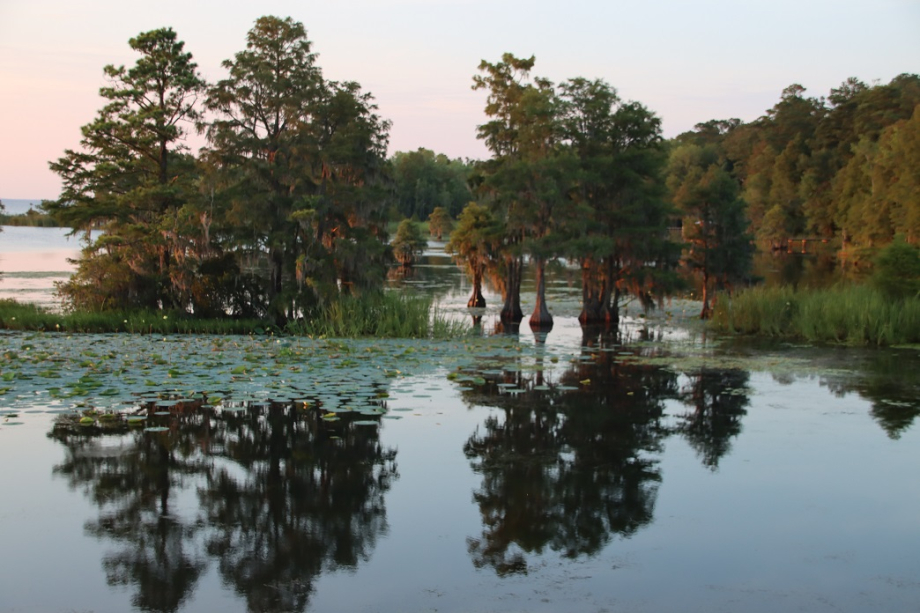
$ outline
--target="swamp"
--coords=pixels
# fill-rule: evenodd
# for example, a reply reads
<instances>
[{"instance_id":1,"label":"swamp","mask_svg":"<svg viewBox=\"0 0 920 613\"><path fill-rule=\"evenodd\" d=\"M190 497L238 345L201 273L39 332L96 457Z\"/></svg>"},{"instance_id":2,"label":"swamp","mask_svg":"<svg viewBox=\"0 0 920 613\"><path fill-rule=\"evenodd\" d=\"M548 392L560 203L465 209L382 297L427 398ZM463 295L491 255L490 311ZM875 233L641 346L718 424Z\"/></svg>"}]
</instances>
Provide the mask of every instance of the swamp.
<instances>
[{"instance_id":1,"label":"swamp","mask_svg":"<svg viewBox=\"0 0 920 613\"><path fill-rule=\"evenodd\" d=\"M627 309L617 335L579 325L578 270L547 267L546 296L556 324L550 332L496 331L501 300L489 292L473 333L446 341L316 338L280 336L99 335L25 332L0 332L0 459L2 463L0 611L376 611L914 611L920 599L920 490L916 467L920 464L920 351L915 347L877 349L756 342L714 336L696 321L698 303L676 300L649 314ZM0 297L50 304L52 281L69 275L63 229L5 228L0 255ZM468 320L469 281L434 242L408 275L391 280L391 291L417 291L433 296L442 315ZM521 295L534 296L529 272Z\"/></svg>"}]
</instances>

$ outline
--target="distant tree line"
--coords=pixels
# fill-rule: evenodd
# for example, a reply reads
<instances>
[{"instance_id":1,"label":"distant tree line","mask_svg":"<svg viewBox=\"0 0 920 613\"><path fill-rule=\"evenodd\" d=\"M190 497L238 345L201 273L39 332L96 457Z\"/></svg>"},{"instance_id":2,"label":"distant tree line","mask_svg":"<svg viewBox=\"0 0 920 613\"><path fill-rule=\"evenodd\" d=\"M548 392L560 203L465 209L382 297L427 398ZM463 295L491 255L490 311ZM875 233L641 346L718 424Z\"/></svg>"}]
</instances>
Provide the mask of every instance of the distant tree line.
<instances>
[{"instance_id":1,"label":"distant tree line","mask_svg":"<svg viewBox=\"0 0 920 613\"><path fill-rule=\"evenodd\" d=\"M24 213L7 213L2 201L0 201L0 225L24 227L58 227L57 222L48 215L42 212L43 203L40 207L41 211L31 207Z\"/></svg>"},{"instance_id":2,"label":"distant tree line","mask_svg":"<svg viewBox=\"0 0 920 613\"><path fill-rule=\"evenodd\" d=\"M902 74L886 84L868 85L855 78L848 79L825 98L807 97L803 86L794 83L784 90L780 100L760 118L747 124L737 119L707 121L675 139L672 160L706 155L738 181L754 235L760 240L778 246L791 237L813 237L832 240L857 256L891 243L897 234L914 246L920 242L920 103L920 75Z\"/></svg>"},{"instance_id":3,"label":"distant tree line","mask_svg":"<svg viewBox=\"0 0 920 613\"><path fill-rule=\"evenodd\" d=\"M449 158L443 154L439 154L427 149L421 148L416 151L408 152L397 152L390 158L395 188L395 206L397 217L426 220L437 207L447 212L451 217L456 218L473 197L468 182L473 162Z\"/></svg>"}]
</instances>

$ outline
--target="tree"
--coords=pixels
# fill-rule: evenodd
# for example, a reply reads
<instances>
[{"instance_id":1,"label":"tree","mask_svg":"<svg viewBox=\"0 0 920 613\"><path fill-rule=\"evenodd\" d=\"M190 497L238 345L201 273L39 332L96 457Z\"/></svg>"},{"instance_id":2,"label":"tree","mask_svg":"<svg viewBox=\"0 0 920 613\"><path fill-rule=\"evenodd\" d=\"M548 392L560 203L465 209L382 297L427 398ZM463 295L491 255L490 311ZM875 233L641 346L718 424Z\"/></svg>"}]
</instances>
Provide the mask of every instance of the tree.
<instances>
[{"instance_id":1,"label":"tree","mask_svg":"<svg viewBox=\"0 0 920 613\"><path fill-rule=\"evenodd\" d=\"M715 161L717 157L711 149L688 145L679 147L672 152L669 168L668 185L672 192L674 201L683 214L683 239L689 243L682 260L687 269L701 279L702 301L701 319L709 318L711 314L710 297L716 283L728 289L736 282L745 278L750 269L754 250L748 230L744 201L740 199L737 181Z\"/></svg>"},{"instance_id":2,"label":"tree","mask_svg":"<svg viewBox=\"0 0 920 613\"><path fill-rule=\"evenodd\" d=\"M219 169L224 192L230 203L228 215L238 230L239 243L267 268L266 309L279 322L336 299L339 292L356 292L380 285L385 273L385 151L389 124L376 115L372 97L353 82L338 83L324 80L303 25L288 18L260 17L247 35L247 48L223 64L230 74L210 90L206 105L217 117L208 127L209 161Z\"/></svg>"},{"instance_id":3,"label":"tree","mask_svg":"<svg viewBox=\"0 0 920 613\"><path fill-rule=\"evenodd\" d=\"M621 102L614 89L604 81L575 78L561 85L561 119L563 140L572 153L575 179L570 195L573 202L559 221L564 225L566 255L579 261L582 271L583 309L578 319L584 324L617 323L619 297L629 292L643 299L668 292L672 283L667 278L668 261L674 260L674 245L667 240L667 227L671 211L660 185L659 177L664 160L659 119L641 104Z\"/></svg>"},{"instance_id":4,"label":"tree","mask_svg":"<svg viewBox=\"0 0 920 613\"><path fill-rule=\"evenodd\" d=\"M64 156L49 166L64 180L61 197L46 208L59 224L74 228L74 232L103 229L102 237L83 251L75 277L60 289L72 307L101 308L151 307L189 308L175 287L173 273L185 247L173 230L177 214L196 194L194 166L183 153L184 125L199 118L196 102L206 85L196 72L197 67L172 29L165 28L142 33L128 41L131 48L142 56L131 69L109 65L103 71L111 84L99 90L106 103L93 122L82 127L81 150L66 150Z\"/></svg>"},{"instance_id":5,"label":"tree","mask_svg":"<svg viewBox=\"0 0 920 613\"><path fill-rule=\"evenodd\" d=\"M713 471L717 470L720 460L730 452L732 439L742 432L742 419L747 413L746 408L751 402L744 392L750 377L748 371L702 368L700 370L683 373L688 382L681 388L679 399L692 410L682 416L675 430L684 436L701 459L703 465Z\"/></svg>"},{"instance_id":6,"label":"tree","mask_svg":"<svg viewBox=\"0 0 920 613\"><path fill-rule=\"evenodd\" d=\"M429 232L431 236L436 236L437 240L442 240L443 234L451 232L453 223L448 211L443 207L438 206L434 209L429 216Z\"/></svg>"},{"instance_id":7,"label":"tree","mask_svg":"<svg viewBox=\"0 0 920 613\"><path fill-rule=\"evenodd\" d=\"M556 121L557 100L551 82L541 78L527 82L535 58L520 59L506 52L499 63L492 64L483 60L478 69L484 74L474 76L473 89L489 90L485 111L490 120L478 127L477 135L492 152L492 158L480 166L481 188L488 197L496 217L504 223L505 233L502 246L505 281L502 285L505 302L500 315L502 322L517 323L524 317L520 307L520 289L523 255L528 252L534 259L537 278L536 304L529 322L533 328L547 328L552 326L552 319L546 306L544 272L546 260L555 255L554 238L550 236L553 223L553 209L564 197L564 165L558 155L558 125Z\"/></svg>"},{"instance_id":8,"label":"tree","mask_svg":"<svg viewBox=\"0 0 920 613\"><path fill-rule=\"evenodd\" d=\"M488 207L471 201L463 210L445 248L446 252L453 255L454 261L464 267L473 284L473 289L467 307L486 307L486 301L482 294L482 281L488 267L495 259L495 252L500 239L500 230Z\"/></svg>"},{"instance_id":9,"label":"tree","mask_svg":"<svg viewBox=\"0 0 920 613\"><path fill-rule=\"evenodd\" d=\"M392 243L392 247L394 255L399 263L406 268L410 268L416 262L418 257L423 251L427 245L427 242L423 236L416 223L411 220L406 219L399 224L396 234Z\"/></svg>"}]
</instances>

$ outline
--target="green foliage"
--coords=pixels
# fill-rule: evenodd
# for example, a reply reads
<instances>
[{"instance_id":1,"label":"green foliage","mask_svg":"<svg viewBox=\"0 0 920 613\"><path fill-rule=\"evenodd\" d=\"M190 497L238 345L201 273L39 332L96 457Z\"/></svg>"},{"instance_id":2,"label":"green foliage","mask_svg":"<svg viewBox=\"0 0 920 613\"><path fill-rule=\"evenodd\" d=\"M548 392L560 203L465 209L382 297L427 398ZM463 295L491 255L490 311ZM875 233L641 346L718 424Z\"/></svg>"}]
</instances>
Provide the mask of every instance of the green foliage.
<instances>
[{"instance_id":1,"label":"green foliage","mask_svg":"<svg viewBox=\"0 0 920 613\"><path fill-rule=\"evenodd\" d=\"M455 217L470 199L471 193L467 182L471 169L471 163L458 159L451 160L445 154L437 154L428 149L420 148L416 151L395 153L390 160L395 187L395 202L396 212L400 217L426 219L438 208L444 209L451 217Z\"/></svg>"},{"instance_id":2,"label":"green foliage","mask_svg":"<svg viewBox=\"0 0 920 613\"><path fill-rule=\"evenodd\" d=\"M178 311L146 310L118 311L114 310L101 311L74 311L66 314L54 313L32 304L21 304L11 300L0 300L0 329L77 333L108 333L121 332L143 334L249 334L258 329L263 331L267 323L253 319L233 319L227 318L209 319L191 316Z\"/></svg>"},{"instance_id":3,"label":"green foliage","mask_svg":"<svg viewBox=\"0 0 920 613\"><path fill-rule=\"evenodd\" d=\"M399 224L396 234L391 245L395 258L405 267L411 267L424 250L427 245L427 241L419 228L418 224L409 219L405 219Z\"/></svg>"},{"instance_id":4,"label":"green foliage","mask_svg":"<svg viewBox=\"0 0 920 613\"><path fill-rule=\"evenodd\" d=\"M558 175L553 168L554 156L553 95L551 83L544 79L529 79L535 58L523 59L506 52L500 61L493 64L483 60L479 67L480 74L473 77L473 89L488 91L485 110L488 121L477 127L477 138L484 141L493 157L477 167L478 189L503 229L502 270L504 278L499 285L502 290L504 302L500 315L503 322L519 322L523 317L520 305L520 291L523 256L526 251L538 251L537 272L541 280L546 256L540 241L546 237L553 206L559 193L557 186ZM544 286L538 279L537 302L534 318L543 319L543 326L549 317L543 298Z\"/></svg>"},{"instance_id":5,"label":"green foliage","mask_svg":"<svg viewBox=\"0 0 920 613\"><path fill-rule=\"evenodd\" d=\"M712 121L698 124L695 131L677 136L676 144L715 148L717 159L713 160L743 185L742 197L747 203L752 232L763 242L779 246L788 239L807 236L838 240L851 256L860 258L891 242L895 234L903 234L909 243L916 243L920 220L915 169L920 162L920 75L902 74L887 83L871 86L851 77L825 99L806 97L804 88L796 83L783 90L780 101L754 122L742 125L738 120Z\"/></svg>"},{"instance_id":6,"label":"green foliage","mask_svg":"<svg viewBox=\"0 0 920 613\"><path fill-rule=\"evenodd\" d=\"M876 257L872 280L873 285L884 294L894 299L915 298L920 298L920 249L908 244L901 239L897 239L885 248Z\"/></svg>"},{"instance_id":7,"label":"green foliage","mask_svg":"<svg viewBox=\"0 0 920 613\"><path fill-rule=\"evenodd\" d=\"M456 226L452 231L449 242L445 246L445 251L453 256L454 261L465 269L474 286L468 307L485 307L485 300L482 294L482 281L488 269L496 267L498 263L498 251L502 236L502 229L493 216L489 208L476 202L469 202L461 213Z\"/></svg>"},{"instance_id":8,"label":"green foliage","mask_svg":"<svg viewBox=\"0 0 920 613\"><path fill-rule=\"evenodd\" d=\"M789 288L757 288L747 289L719 301L715 308L712 322L716 329L726 332L805 340L813 342L828 342L858 345L894 345L920 342L920 298L914 297L894 301L880 291L868 286L839 286L830 289L795 291Z\"/></svg>"},{"instance_id":9,"label":"green foliage","mask_svg":"<svg viewBox=\"0 0 920 613\"><path fill-rule=\"evenodd\" d=\"M659 119L639 102L621 102L613 88L603 81L573 78L556 87L544 78L529 78L535 59L522 59L506 53L498 63L482 62L473 87L489 91L485 111L490 120L478 127L478 135L492 152L492 158L478 166L476 179L481 199L502 231L489 268L504 275L498 284L505 299L501 318L515 321L521 318L519 302L521 255L529 255L536 267L537 295L531 325L544 326L553 322L544 301L543 269L547 260L562 256L580 261L585 305L580 319L585 323L615 322L619 297L631 292L649 304L675 287L673 269L677 251L667 237L667 226L672 213L661 186L660 175L664 159Z\"/></svg>"},{"instance_id":10,"label":"green foliage","mask_svg":"<svg viewBox=\"0 0 920 613\"><path fill-rule=\"evenodd\" d=\"M667 239L667 226L673 213L664 196L660 178L665 158L662 146L660 120L640 103L621 101L613 88L603 81L575 78L561 84L560 120L563 138L573 157L572 173L574 180L569 196L571 202L559 220L566 245L565 256L578 260L582 266L583 308L579 319L584 323L617 322L619 300L628 293L639 298L647 305L674 289L673 267L677 256L676 246Z\"/></svg>"},{"instance_id":11,"label":"green foliage","mask_svg":"<svg viewBox=\"0 0 920 613\"><path fill-rule=\"evenodd\" d=\"M0 213L0 225L20 227L60 227L59 223L49 215L31 208L26 213L11 215ZM3 211L2 204L0 202L0 211Z\"/></svg>"},{"instance_id":12,"label":"green foliage","mask_svg":"<svg viewBox=\"0 0 920 613\"><path fill-rule=\"evenodd\" d=\"M20 214L6 214L4 211L6 210L1 200L0 203L0 225L23 227L59 227L59 224L44 211L44 205L46 201L41 204L38 210L30 207L27 212Z\"/></svg>"},{"instance_id":13,"label":"green foliage","mask_svg":"<svg viewBox=\"0 0 920 613\"><path fill-rule=\"evenodd\" d=\"M434 209L429 216L429 232L431 236L435 236L438 240L442 240L444 234L450 234L453 227L453 221L446 208L438 206Z\"/></svg>"},{"instance_id":14,"label":"green foliage","mask_svg":"<svg viewBox=\"0 0 920 613\"><path fill-rule=\"evenodd\" d=\"M248 34L246 49L223 63L230 75L209 88L171 29L153 30L130 40L130 46L142 56L132 68L106 66L105 73L112 84L99 92L106 102L95 121L83 127L81 150L70 150L50 166L65 182L60 199L44 206L56 222L82 232L102 230L100 238L83 249L75 276L57 288L68 309L79 311L164 309L204 316L270 317L278 323L307 314L336 300L341 293L356 294L381 288L390 259L385 228L389 184L385 154L389 124L376 116L372 98L355 83L326 81L321 75L303 25L288 18L261 17ZM182 145L191 122L208 135L208 145L196 159Z\"/></svg>"},{"instance_id":15,"label":"green foliage","mask_svg":"<svg viewBox=\"0 0 920 613\"><path fill-rule=\"evenodd\" d=\"M93 122L82 127L81 150L69 150L49 167L63 179L63 190L59 199L44 206L57 223L81 231L104 229L104 242L86 248L78 262L78 275L61 289L64 299L77 308L84 306L83 297L93 294L93 288L80 285L82 281L93 277L94 256L106 257L105 269L123 280L123 285L144 289L129 296L130 306L145 308L186 308L181 290L174 282L175 268L182 259L201 255L188 247L198 236L195 226L178 229L175 218L195 192L194 162L184 152L185 125L199 118L196 101L205 86L190 55L172 29L164 28L139 34L128 43L141 56L132 68L106 66L104 71L110 85L99 90L105 104ZM111 308L118 308L118 301L112 301Z\"/></svg>"},{"instance_id":16,"label":"green foliage","mask_svg":"<svg viewBox=\"0 0 920 613\"><path fill-rule=\"evenodd\" d=\"M207 159L232 228L232 240L237 251L248 251L257 257L257 272L265 292L266 312L279 323L336 301L340 294L374 290L382 284L387 262L385 227L387 171L385 157L389 124L378 117L371 95L362 92L358 83L325 81L302 24L288 18L261 17L247 36L247 48L223 63L230 73L210 90L206 105L217 117L208 128L209 148Z\"/></svg>"},{"instance_id":17,"label":"green foliage","mask_svg":"<svg viewBox=\"0 0 920 613\"><path fill-rule=\"evenodd\" d=\"M358 297L346 296L322 309L313 317L291 322L284 329L292 334L331 337L422 338L448 338L466 334L468 330L466 324L449 320L440 313L428 297L392 292L372 292Z\"/></svg>"},{"instance_id":18,"label":"green foliage","mask_svg":"<svg viewBox=\"0 0 920 613\"><path fill-rule=\"evenodd\" d=\"M718 155L712 147L700 147L696 145L684 145L672 151L668 180L673 199L683 215L682 237L689 244L682 258L686 270L702 279L702 304L701 319L711 316L710 296L714 287L728 288L745 279L751 269L754 250L749 233L745 202L739 198L739 188L736 180L716 162Z\"/></svg>"}]
</instances>

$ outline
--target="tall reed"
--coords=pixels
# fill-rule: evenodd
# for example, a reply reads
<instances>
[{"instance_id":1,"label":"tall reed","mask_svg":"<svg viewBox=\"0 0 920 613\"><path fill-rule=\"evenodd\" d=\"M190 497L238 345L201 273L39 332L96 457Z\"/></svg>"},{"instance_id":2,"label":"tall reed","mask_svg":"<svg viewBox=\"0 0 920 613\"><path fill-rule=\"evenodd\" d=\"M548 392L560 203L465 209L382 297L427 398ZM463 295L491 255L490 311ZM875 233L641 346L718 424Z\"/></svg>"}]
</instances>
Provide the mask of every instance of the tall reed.
<instances>
[{"instance_id":1,"label":"tall reed","mask_svg":"<svg viewBox=\"0 0 920 613\"><path fill-rule=\"evenodd\" d=\"M760 287L743 290L732 297L722 296L715 307L712 324L716 329L731 333L802 339L807 341L879 346L920 342L920 298L892 299L870 286L843 285L825 289L796 291L790 288L768 288Z\"/></svg>"},{"instance_id":2,"label":"tall reed","mask_svg":"<svg viewBox=\"0 0 920 613\"><path fill-rule=\"evenodd\" d=\"M467 325L451 321L441 314L430 298L420 295L392 292L382 292L355 297L346 296L320 310L312 316L291 323L286 329L290 333L330 337L358 337L363 336L383 338L445 338L467 333Z\"/></svg>"},{"instance_id":3,"label":"tall reed","mask_svg":"<svg viewBox=\"0 0 920 613\"><path fill-rule=\"evenodd\" d=\"M64 314L54 313L31 304L21 304L11 300L0 300L0 329L86 333L105 333L122 332L148 334L260 334L276 332L289 334L349 338L360 337L403 338L449 338L467 333L469 327L461 322L453 321L443 316L429 298L402 293L383 292L354 297L345 297L311 315L290 323L281 331L269 322L255 319L244 320L227 318L203 319L180 313L157 311L117 312L91 312L81 311Z\"/></svg>"}]
</instances>

